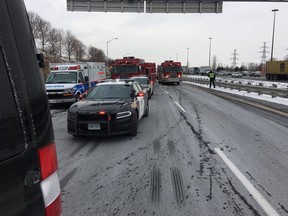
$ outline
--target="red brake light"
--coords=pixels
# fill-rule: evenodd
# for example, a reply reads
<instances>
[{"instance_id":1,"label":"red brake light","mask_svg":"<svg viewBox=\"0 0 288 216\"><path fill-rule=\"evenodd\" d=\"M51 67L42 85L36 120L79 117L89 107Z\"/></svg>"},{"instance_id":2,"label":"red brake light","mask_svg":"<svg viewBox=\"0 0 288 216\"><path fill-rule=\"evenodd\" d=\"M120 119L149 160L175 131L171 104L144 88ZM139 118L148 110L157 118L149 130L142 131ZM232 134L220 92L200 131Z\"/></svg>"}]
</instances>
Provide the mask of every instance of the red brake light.
<instances>
[{"instance_id":1,"label":"red brake light","mask_svg":"<svg viewBox=\"0 0 288 216\"><path fill-rule=\"evenodd\" d=\"M45 210L46 216L60 216L62 212L62 207L61 194L59 194L59 195Z\"/></svg>"},{"instance_id":2,"label":"red brake light","mask_svg":"<svg viewBox=\"0 0 288 216\"><path fill-rule=\"evenodd\" d=\"M76 70L81 69L81 66L79 65L75 65L77 66L71 66L67 69L70 70Z\"/></svg>"},{"instance_id":3,"label":"red brake light","mask_svg":"<svg viewBox=\"0 0 288 216\"><path fill-rule=\"evenodd\" d=\"M137 96L142 97L144 97L145 93L143 92L138 92Z\"/></svg>"},{"instance_id":4,"label":"red brake light","mask_svg":"<svg viewBox=\"0 0 288 216\"><path fill-rule=\"evenodd\" d=\"M56 151L56 147L54 142L53 142L43 147L38 150L39 162L40 162L41 178L43 180L47 178L49 176L56 171L57 171L58 167L57 156Z\"/></svg>"},{"instance_id":5,"label":"red brake light","mask_svg":"<svg viewBox=\"0 0 288 216\"><path fill-rule=\"evenodd\" d=\"M105 111L100 111L99 114L101 115L105 115L106 114Z\"/></svg>"}]
</instances>

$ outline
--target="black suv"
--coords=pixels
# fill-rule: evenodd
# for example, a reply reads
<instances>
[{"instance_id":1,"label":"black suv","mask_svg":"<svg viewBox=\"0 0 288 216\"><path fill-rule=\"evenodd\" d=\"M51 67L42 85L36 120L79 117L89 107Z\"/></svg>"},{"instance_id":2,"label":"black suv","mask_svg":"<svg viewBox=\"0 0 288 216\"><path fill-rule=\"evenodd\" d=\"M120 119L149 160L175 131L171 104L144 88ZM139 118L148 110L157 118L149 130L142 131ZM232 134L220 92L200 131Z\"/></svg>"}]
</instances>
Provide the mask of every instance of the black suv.
<instances>
[{"instance_id":1,"label":"black suv","mask_svg":"<svg viewBox=\"0 0 288 216\"><path fill-rule=\"evenodd\" d=\"M41 57L37 63L35 44L31 31L25 6L23 0L0 0L0 90L1 94L0 113L0 215L6 216L15 215L33 216L44 215L58 216L61 215L61 199L59 182L57 174L58 169L55 143L50 112L42 73L38 66L41 65Z\"/></svg>"},{"instance_id":2,"label":"black suv","mask_svg":"<svg viewBox=\"0 0 288 216\"><path fill-rule=\"evenodd\" d=\"M75 103L69 108L67 120L68 128L68 133L69 133L75 136L82 135L105 135L128 134L131 136L136 136L138 129L138 120L149 115L148 93L146 89L142 89L140 85L132 80L112 80L97 84L87 95L83 100Z\"/></svg>"}]
</instances>

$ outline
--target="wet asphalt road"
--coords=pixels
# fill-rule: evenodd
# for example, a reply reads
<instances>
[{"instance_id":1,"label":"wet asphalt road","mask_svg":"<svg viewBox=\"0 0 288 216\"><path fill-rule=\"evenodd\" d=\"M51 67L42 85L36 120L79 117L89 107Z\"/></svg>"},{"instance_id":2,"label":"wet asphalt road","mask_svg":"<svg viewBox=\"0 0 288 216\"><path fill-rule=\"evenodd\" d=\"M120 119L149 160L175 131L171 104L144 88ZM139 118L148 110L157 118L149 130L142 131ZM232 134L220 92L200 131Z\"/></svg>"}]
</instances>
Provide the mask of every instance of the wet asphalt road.
<instances>
[{"instance_id":1,"label":"wet asphalt road","mask_svg":"<svg viewBox=\"0 0 288 216\"><path fill-rule=\"evenodd\" d=\"M63 210L63 215L158 215L162 216L171 215L219 216L226 215L266 215L270 207L275 211L276 215L288 215L288 189L287 185L288 171L287 117L280 117L272 113L266 118L262 111L216 96L191 85L183 83L179 86L175 85L157 85L153 96L150 102L150 115L139 122L138 136L132 138L126 135L104 138L75 138L67 133L66 123L67 109L57 108L51 108L58 154L59 169L58 173L62 192ZM216 149L224 153L262 197L268 204L268 207L264 205L247 190L246 185L241 182L220 156Z\"/></svg>"}]
</instances>

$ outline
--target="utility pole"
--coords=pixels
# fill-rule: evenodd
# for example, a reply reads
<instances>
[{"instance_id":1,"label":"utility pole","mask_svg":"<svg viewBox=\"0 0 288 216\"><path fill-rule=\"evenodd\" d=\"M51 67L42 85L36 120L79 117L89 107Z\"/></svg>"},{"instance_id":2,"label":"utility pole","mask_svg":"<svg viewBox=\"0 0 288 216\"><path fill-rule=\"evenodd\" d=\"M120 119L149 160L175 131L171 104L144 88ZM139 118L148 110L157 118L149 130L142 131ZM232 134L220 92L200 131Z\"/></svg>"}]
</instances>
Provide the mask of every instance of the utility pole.
<instances>
[{"instance_id":1,"label":"utility pole","mask_svg":"<svg viewBox=\"0 0 288 216\"><path fill-rule=\"evenodd\" d=\"M237 49L234 49L234 51L232 55L233 56L232 60L232 64L233 68L236 68L237 64L237 59L238 61L237 54L238 56L237 51Z\"/></svg>"},{"instance_id":2,"label":"utility pole","mask_svg":"<svg viewBox=\"0 0 288 216\"><path fill-rule=\"evenodd\" d=\"M267 58L266 53L268 53L267 49L268 47L266 45L267 42L262 42L265 44L261 47L262 49L261 53L262 53L261 59L261 63L264 65L266 62L266 56Z\"/></svg>"},{"instance_id":3,"label":"utility pole","mask_svg":"<svg viewBox=\"0 0 288 216\"><path fill-rule=\"evenodd\" d=\"M263 77L265 74L266 56L267 58L266 53L268 53L267 49L268 47L266 45L267 42L262 42L265 44L260 48L264 48L262 49L261 64L261 72Z\"/></svg>"}]
</instances>

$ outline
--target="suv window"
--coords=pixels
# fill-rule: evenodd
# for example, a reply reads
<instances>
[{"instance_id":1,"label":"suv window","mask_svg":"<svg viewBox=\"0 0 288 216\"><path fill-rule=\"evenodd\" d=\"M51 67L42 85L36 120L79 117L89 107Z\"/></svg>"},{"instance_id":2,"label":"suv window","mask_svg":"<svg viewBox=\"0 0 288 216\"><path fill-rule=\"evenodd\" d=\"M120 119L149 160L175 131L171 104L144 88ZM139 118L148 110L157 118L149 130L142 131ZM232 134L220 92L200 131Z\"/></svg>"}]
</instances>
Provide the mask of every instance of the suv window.
<instances>
[{"instance_id":1,"label":"suv window","mask_svg":"<svg viewBox=\"0 0 288 216\"><path fill-rule=\"evenodd\" d=\"M14 89L10 84L9 78L6 72L7 71L2 52L0 50L0 92L5 94L1 94L0 113L0 161L4 160L20 153L24 150L25 146L24 145L24 140L22 130L21 123L19 119L14 98L13 91L7 89ZM10 129L13 128L13 130Z\"/></svg>"}]
</instances>

